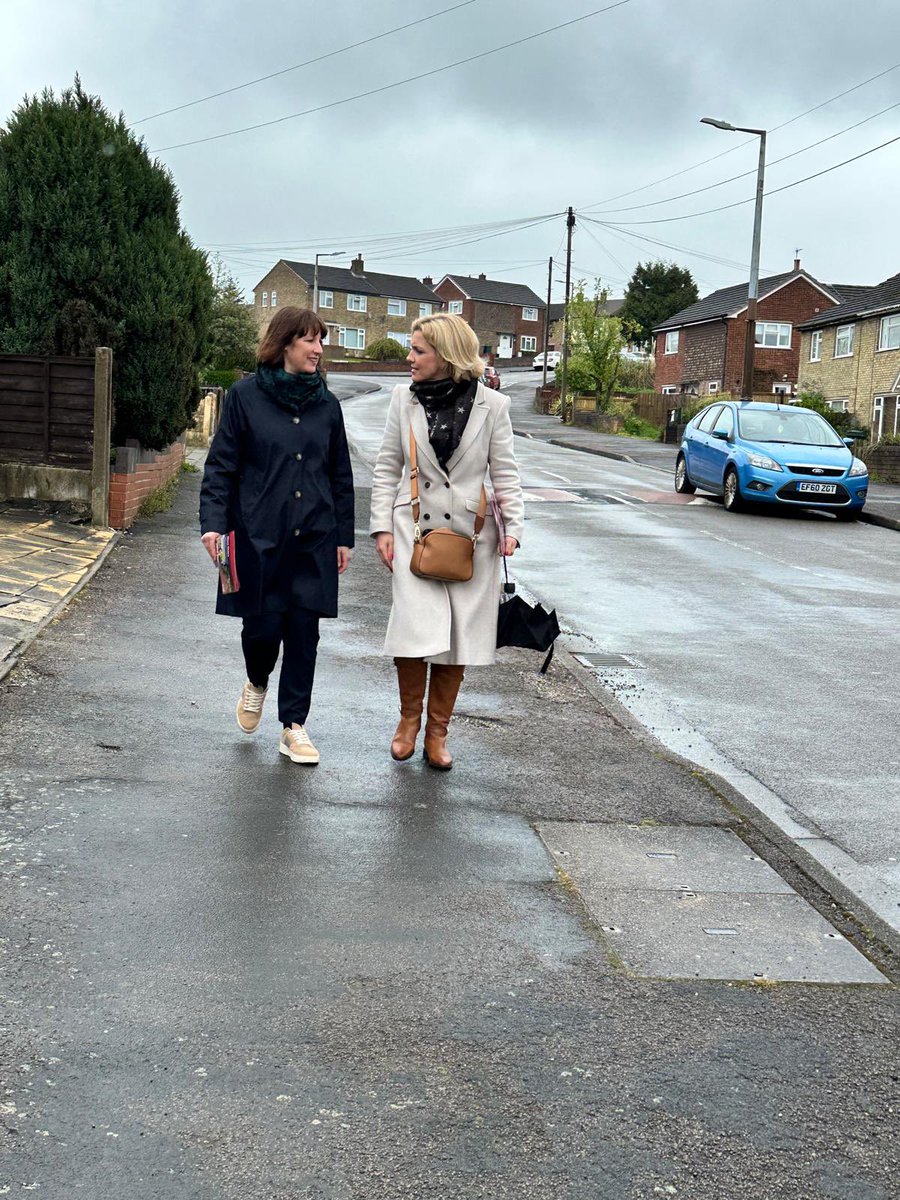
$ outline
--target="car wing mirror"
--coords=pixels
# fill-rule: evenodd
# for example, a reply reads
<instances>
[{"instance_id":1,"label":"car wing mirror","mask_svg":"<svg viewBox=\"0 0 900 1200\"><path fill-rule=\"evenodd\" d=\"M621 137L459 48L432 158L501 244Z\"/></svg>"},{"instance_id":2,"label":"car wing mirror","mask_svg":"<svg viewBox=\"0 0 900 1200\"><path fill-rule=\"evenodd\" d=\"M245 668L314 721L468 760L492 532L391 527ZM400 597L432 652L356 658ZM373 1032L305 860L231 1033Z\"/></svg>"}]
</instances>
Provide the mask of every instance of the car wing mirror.
<instances>
[{"instance_id":1,"label":"car wing mirror","mask_svg":"<svg viewBox=\"0 0 900 1200\"><path fill-rule=\"evenodd\" d=\"M719 440L723 440L727 441L730 440L730 435L726 431L720 430L715 430L711 432L711 436Z\"/></svg>"}]
</instances>

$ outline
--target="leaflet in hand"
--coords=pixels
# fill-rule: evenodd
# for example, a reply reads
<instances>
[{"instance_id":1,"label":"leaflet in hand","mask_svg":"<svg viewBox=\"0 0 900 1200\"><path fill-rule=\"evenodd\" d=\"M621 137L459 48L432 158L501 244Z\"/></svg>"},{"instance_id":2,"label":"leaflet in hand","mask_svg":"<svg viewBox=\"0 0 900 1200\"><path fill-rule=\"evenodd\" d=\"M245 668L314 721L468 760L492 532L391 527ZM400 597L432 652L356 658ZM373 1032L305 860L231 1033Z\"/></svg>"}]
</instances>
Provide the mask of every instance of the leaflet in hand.
<instances>
[{"instance_id":1,"label":"leaflet in hand","mask_svg":"<svg viewBox=\"0 0 900 1200\"><path fill-rule=\"evenodd\" d=\"M229 594L237 592L240 586L236 567L235 548L235 536L233 531L219 537L217 553L217 563L222 593Z\"/></svg>"}]
</instances>

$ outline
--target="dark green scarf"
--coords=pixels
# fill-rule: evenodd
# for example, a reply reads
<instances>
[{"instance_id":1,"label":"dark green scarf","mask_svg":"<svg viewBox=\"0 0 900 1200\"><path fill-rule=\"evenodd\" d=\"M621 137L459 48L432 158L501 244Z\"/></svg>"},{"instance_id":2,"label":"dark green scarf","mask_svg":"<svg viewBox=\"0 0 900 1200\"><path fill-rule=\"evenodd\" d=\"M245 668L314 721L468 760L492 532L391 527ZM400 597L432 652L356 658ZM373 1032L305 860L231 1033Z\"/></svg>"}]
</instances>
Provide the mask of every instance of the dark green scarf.
<instances>
[{"instance_id":1,"label":"dark green scarf","mask_svg":"<svg viewBox=\"0 0 900 1200\"><path fill-rule=\"evenodd\" d=\"M323 401L327 395L325 381L319 372L291 374L280 367L276 368L261 363L257 365L256 378L263 391L277 403L301 412Z\"/></svg>"}]
</instances>

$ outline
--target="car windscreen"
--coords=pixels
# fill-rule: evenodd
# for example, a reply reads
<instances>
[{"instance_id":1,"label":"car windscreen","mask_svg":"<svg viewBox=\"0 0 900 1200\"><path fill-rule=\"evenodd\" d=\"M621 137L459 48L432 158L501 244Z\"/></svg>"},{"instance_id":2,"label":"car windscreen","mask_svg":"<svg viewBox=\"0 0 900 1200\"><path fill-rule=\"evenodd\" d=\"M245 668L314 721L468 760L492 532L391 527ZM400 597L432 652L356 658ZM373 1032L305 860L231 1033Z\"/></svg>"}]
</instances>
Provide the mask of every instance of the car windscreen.
<instances>
[{"instance_id":1,"label":"car windscreen","mask_svg":"<svg viewBox=\"0 0 900 1200\"><path fill-rule=\"evenodd\" d=\"M844 446L843 441L825 420L814 412L779 409L775 410L739 411L738 418L741 438L756 442L771 442L826 446Z\"/></svg>"}]
</instances>

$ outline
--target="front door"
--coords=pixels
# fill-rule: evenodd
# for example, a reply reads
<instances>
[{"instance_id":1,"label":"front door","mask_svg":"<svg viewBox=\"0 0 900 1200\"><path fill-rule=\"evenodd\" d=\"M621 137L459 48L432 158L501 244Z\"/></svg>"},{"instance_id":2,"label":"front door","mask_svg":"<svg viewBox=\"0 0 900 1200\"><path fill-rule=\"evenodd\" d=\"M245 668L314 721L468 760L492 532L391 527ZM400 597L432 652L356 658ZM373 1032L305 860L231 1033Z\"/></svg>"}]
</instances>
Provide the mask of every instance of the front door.
<instances>
[{"instance_id":1,"label":"front door","mask_svg":"<svg viewBox=\"0 0 900 1200\"><path fill-rule=\"evenodd\" d=\"M498 356L505 359L513 357L514 336L509 334L500 334L499 341Z\"/></svg>"}]
</instances>

